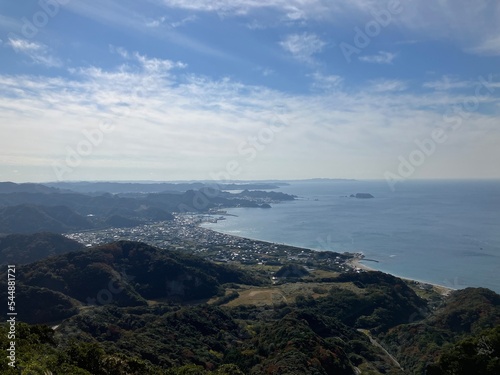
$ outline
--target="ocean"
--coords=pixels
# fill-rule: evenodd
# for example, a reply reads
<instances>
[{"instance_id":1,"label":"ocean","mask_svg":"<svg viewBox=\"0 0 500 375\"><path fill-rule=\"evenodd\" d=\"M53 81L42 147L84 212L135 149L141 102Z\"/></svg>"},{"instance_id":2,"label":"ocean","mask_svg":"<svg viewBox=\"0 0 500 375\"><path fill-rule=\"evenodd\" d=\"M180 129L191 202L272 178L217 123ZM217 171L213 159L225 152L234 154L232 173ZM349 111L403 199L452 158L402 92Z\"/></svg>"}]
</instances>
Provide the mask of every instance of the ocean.
<instances>
[{"instance_id":1,"label":"ocean","mask_svg":"<svg viewBox=\"0 0 500 375\"><path fill-rule=\"evenodd\" d=\"M500 293L500 180L450 181L408 181L397 183L395 192L391 190L385 181L326 181L295 182L276 190L297 196L297 200L272 205L272 209L240 208L227 209L228 213L234 215L215 224L203 224L208 228L221 232L238 236L314 249L341 252L363 252L366 258L377 261L363 261L367 266L398 276L442 285L456 289L468 287L485 287ZM375 197L371 199L349 198L355 193L370 193Z\"/></svg>"}]
</instances>

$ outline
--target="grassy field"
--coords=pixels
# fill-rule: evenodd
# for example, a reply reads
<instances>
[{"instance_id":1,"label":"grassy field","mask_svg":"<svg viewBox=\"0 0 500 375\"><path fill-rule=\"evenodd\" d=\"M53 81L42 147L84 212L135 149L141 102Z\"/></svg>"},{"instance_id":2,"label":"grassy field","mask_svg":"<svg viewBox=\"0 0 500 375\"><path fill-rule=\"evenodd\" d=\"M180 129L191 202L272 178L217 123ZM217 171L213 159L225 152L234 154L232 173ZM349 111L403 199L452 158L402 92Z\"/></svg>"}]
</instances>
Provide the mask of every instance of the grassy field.
<instances>
[{"instance_id":1,"label":"grassy field","mask_svg":"<svg viewBox=\"0 0 500 375\"><path fill-rule=\"evenodd\" d=\"M224 305L231 307L242 305L271 306L282 303L291 303L295 302L295 298L300 295L307 296L314 298L318 298L327 294L331 288L338 288L347 289L357 293L364 293L352 283L330 283L299 282L295 283L289 283L265 287L253 287L243 286L239 289L227 289L226 295L236 291L240 296ZM219 298L213 298L209 303L215 302Z\"/></svg>"}]
</instances>

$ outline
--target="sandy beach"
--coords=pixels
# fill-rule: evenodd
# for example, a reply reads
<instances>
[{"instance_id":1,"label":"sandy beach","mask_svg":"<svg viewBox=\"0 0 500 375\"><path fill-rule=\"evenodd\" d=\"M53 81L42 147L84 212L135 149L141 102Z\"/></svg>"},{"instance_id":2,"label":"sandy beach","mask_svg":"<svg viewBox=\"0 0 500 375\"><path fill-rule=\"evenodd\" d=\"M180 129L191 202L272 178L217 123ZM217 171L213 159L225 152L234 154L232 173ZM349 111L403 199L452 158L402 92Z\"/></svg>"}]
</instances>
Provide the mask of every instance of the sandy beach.
<instances>
[{"instance_id":1,"label":"sandy beach","mask_svg":"<svg viewBox=\"0 0 500 375\"><path fill-rule=\"evenodd\" d=\"M448 295L455 290L451 288L441 285L429 282L417 280L399 276L398 275L390 274L399 278L413 283L418 286L424 289L428 286L427 285L431 287L437 292L444 296ZM377 269L370 267L363 263L362 264L363 258L361 257L355 257L347 262L352 268L356 270L369 271L378 271Z\"/></svg>"},{"instance_id":2,"label":"sandy beach","mask_svg":"<svg viewBox=\"0 0 500 375\"><path fill-rule=\"evenodd\" d=\"M360 262L364 259L363 258L355 257L349 261L347 262L352 268L367 271L377 271L377 270L366 265Z\"/></svg>"}]
</instances>

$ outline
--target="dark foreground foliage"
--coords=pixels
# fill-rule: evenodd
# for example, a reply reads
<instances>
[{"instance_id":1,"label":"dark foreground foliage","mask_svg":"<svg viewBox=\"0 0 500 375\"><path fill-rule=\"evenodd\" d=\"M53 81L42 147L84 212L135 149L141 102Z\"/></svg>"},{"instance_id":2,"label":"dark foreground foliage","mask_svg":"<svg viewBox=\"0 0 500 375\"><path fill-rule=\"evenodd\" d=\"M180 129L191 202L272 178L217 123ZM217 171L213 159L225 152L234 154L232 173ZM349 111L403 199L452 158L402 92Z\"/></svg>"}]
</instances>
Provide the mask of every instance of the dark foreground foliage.
<instances>
[{"instance_id":1,"label":"dark foreground foliage","mask_svg":"<svg viewBox=\"0 0 500 375\"><path fill-rule=\"evenodd\" d=\"M20 321L52 325L34 325L18 322L15 333L16 369L11 368L5 358L0 363L1 374L74 374L114 375L135 374L200 374L204 375L243 374L312 374L316 375L385 374L499 374L500 340L500 296L488 289L472 288L454 292L437 307L421 298L401 279L378 272L340 274L317 287L315 296L298 294L294 300L261 306L242 304L231 307L225 305L240 300L246 289L259 290L271 287L270 282L259 289L265 281L255 272L215 264L197 257L155 248L141 243L122 241L88 250L71 252L17 268L16 302ZM3 322L0 326L0 342L3 349L9 349L8 325ZM6 291L6 274L1 274L0 290ZM294 277L276 288L293 286ZM99 295L106 295L105 291L113 298L99 302ZM228 285L239 292L224 293ZM0 298L6 302L7 294Z\"/></svg>"}]
</instances>

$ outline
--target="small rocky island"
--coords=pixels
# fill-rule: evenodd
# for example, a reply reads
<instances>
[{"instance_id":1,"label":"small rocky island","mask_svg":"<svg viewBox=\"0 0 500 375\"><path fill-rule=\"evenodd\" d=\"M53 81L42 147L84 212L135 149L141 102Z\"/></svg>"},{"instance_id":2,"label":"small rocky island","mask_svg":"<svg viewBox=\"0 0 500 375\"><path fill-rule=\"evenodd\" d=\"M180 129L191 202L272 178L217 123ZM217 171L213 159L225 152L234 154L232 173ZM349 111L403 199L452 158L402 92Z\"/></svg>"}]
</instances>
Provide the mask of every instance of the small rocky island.
<instances>
[{"instance_id":1,"label":"small rocky island","mask_svg":"<svg viewBox=\"0 0 500 375\"><path fill-rule=\"evenodd\" d=\"M358 193L356 194L351 194L350 196L351 198L366 199L374 198L375 197L371 194L367 193Z\"/></svg>"}]
</instances>

